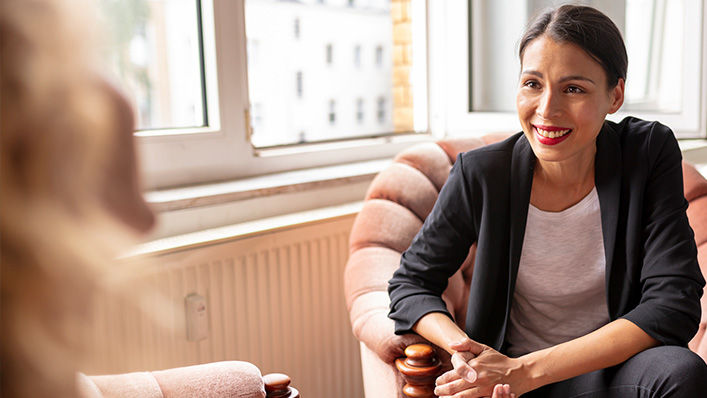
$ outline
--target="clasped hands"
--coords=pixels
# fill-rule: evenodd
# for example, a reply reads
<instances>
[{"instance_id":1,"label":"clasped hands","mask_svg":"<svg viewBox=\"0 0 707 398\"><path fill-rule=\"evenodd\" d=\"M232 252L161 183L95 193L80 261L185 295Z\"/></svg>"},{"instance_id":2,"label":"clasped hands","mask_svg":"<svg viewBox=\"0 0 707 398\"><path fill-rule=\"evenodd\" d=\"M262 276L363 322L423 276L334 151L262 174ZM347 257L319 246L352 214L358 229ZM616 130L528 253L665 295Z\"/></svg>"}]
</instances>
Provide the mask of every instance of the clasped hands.
<instances>
[{"instance_id":1,"label":"clasped hands","mask_svg":"<svg viewBox=\"0 0 707 398\"><path fill-rule=\"evenodd\" d=\"M449 348L454 351L451 361L454 368L438 377L436 382L435 395L442 397L467 398L487 397L496 398L514 398L526 392L524 384L526 367L517 359L508 357L487 346L467 338L461 341L450 344Z\"/></svg>"}]
</instances>

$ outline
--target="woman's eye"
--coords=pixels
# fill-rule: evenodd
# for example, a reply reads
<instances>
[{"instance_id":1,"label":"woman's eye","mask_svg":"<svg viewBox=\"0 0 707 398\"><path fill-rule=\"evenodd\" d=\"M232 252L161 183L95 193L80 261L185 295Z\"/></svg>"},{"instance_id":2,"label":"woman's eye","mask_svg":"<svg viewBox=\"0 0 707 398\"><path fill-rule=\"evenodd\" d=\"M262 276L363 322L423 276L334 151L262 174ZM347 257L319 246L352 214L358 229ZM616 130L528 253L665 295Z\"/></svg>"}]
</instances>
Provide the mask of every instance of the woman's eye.
<instances>
[{"instance_id":1,"label":"woman's eye","mask_svg":"<svg viewBox=\"0 0 707 398\"><path fill-rule=\"evenodd\" d=\"M539 83L537 81L531 80L532 81L528 81L523 84L526 87L533 88L537 88L539 87Z\"/></svg>"},{"instance_id":2,"label":"woman's eye","mask_svg":"<svg viewBox=\"0 0 707 398\"><path fill-rule=\"evenodd\" d=\"M570 86L565 90L569 93L575 94L584 92L584 90L578 87L574 86Z\"/></svg>"}]
</instances>

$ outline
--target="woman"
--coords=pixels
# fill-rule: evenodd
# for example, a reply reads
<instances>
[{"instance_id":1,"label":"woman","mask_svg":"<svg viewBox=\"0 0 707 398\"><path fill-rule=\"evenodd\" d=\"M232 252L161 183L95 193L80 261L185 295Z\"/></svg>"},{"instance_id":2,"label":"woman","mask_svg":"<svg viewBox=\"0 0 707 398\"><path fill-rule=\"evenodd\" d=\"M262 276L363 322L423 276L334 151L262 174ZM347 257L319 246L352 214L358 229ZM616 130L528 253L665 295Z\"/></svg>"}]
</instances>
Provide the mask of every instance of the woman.
<instances>
[{"instance_id":1,"label":"woman","mask_svg":"<svg viewBox=\"0 0 707 398\"><path fill-rule=\"evenodd\" d=\"M0 341L1 364L0 397L68 397L76 395L75 378L84 350L81 341L94 292L106 278L115 255L134 239L135 235L150 228L154 218L139 192L132 135L134 126L131 110L124 98L99 77L90 42L93 16L80 14L92 8L75 0L3 0L0 4L0 125L2 133L0 139L0 224L1 304Z\"/></svg>"},{"instance_id":2,"label":"woman","mask_svg":"<svg viewBox=\"0 0 707 398\"><path fill-rule=\"evenodd\" d=\"M605 120L606 115L617 111L623 102L628 57L619 31L609 18L591 7L566 5L543 14L530 24L520 43L521 70L517 98L517 111L523 131L504 141L459 156L431 214L401 259L401 266L390 281L391 312L398 334L415 332L452 353L453 370L437 378L436 395L460 397L506 397L523 395L543 397L608 396L694 397L704 393L707 381L707 365L685 347L698 328L703 280L697 263L694 237L685 213L687 204L682 191L681 154L671 130L660 124L629 117L617 124ZM458 329L440 297L450 276L458 269L473 242L477 244L474 273L470 291L465 330Z\"/></svg>"}]
</instances>

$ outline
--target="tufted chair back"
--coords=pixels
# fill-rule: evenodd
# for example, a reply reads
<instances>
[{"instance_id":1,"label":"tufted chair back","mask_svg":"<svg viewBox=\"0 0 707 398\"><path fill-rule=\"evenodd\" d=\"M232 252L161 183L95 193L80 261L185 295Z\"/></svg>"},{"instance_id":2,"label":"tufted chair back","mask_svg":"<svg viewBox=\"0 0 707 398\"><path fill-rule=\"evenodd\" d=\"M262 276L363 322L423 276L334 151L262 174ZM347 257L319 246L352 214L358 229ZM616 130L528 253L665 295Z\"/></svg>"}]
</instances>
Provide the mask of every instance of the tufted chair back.
<instances>
[{"instance_id":1,"label":"tufted chair back","mask_svg":"<svg viewBox=\"0 0 707 398\"><path fill-rule=\"evenodd\" d=\"M395 358L401 357L405 348L411 344L426 341L417 335L395 336L392 320L387 317L389 303L387 284L394 271L398 268L402 252L406 250L432 208L458 154L506 138L510 134L494 134L476 138L451 139L417 145L400 153L391 164L374 179L366 195L363 207L356 219L350 235L350 253L344 277L346 301L354 334L360 342L365 394L370 398L402 397L403 380L393 365ZM707 275L707 182L691 165L684 163L685 195L689 202L688 216L695 233L703 275ZM460 269L450 278L443 299L458 325L463 329L469 289L473 271L475 244ZM707 299L703 299L703 320L699 332L690 344L691 348L707 360L707 338L703 339L707 317ZM449 355L441 349L437 352L447 367Z\"/></svg>"}]
</instances>

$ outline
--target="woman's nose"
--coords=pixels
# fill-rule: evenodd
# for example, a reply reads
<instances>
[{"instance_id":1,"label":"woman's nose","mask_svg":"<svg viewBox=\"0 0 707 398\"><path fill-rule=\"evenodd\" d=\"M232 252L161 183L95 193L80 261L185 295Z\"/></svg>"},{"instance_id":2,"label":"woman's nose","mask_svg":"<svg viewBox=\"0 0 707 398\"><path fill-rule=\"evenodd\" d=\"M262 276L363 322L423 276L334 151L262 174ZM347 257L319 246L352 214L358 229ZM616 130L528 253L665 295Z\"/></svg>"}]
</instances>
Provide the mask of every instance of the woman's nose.
<instances>
[{"instance_id":1,"label":"woman's nose","mask_svg":"<svg viewBox=\"0 0 707 398\"><path fill-rule=\"evenodd\" d=\"M540 97L538 105L536 109L536 114L544 119L550 119L553 117L558 115L561 111L561 105L558 97L549 90L546 90Z\"/></svg>"}]
</instances>

